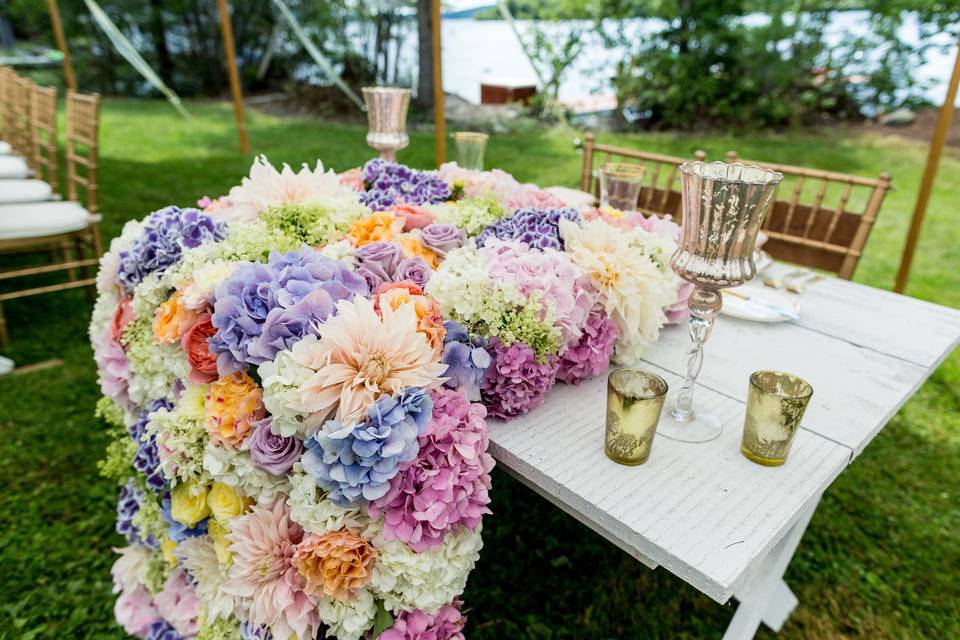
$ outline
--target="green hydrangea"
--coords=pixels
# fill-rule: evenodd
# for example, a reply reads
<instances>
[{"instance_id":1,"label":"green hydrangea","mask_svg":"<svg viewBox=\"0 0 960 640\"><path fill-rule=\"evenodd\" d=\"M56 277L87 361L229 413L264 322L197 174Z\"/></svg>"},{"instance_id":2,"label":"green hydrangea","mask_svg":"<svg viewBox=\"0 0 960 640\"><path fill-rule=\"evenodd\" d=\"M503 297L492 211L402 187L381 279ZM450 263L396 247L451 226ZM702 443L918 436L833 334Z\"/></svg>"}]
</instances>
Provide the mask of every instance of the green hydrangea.
<instances>
[{"instance_id":1,"label":"green hydrangea","mask_svg":"<svg viewBox=\"0 0 960 640\"><path fill-rule=\"evenodd\" d=\"M153 493L140 486L143 499L139 511L132 517L131 522L138 531L141 538L152 537L157 540L162 540L166 535L169 526L163 518L160 503Z\"/></svg>"},{"instance_id":2,"label":"green hydrangea","mask_svg":"<svg viewBox=\"0 0 960 640\"><path fill-rule=\"evenodd\" d=\"M216 618L212 620L207 620L205 615L201 614L198 624L197 633L195 637L196 640L241 640L240 622L236 618L232 616L228 618Z\"/></svg>"},{"instance_id":3,"label":"green hydrangea","mask_svg":"<svg viewBox=\"0 0 960 640\"><path fill-rule=\"evenodd\" d=\"M279 231L288 237L311 246L320 246L335 242L344 237L352 224L370 213L369 209L359 204L348 206L321 203L296 203L272 207L261 216L269 229Z\"/></svg>"},{"instance_id":4,"label":"green hydrangea","mask_svg":"<svg viewBox=\"0 0 960 640\"><path fill-rule=\"evenodd\" d=\"M125 419L124 412L114 400L104 395L98 400L95 412L95 416L103 420L110 426L124 428Z\"/></svg>"},{"instance_id":5,"label":"green hydrangea","mask_svg":"<svg viewBox=\"0 0 960 640\"><path fill-rule=\"evenodd\" d=\"M155 595L163 590L164 585L169 576L172 572L173 568L163 556L162 552L152 552L147 558L143 572L144 585L151 594Z\"/></svg>"},{"instance_id":6,"label":"green hydrangea","mask_svg":"<svg viewBox=\"0 0 960 640\"><path fill-rule=\"evenodd\" d=\"M112 480L121 485L126 482L134 471L132 464L133 459L137 451L137 445L122 428L112 429L110 434L113 438L107 446L104 459L97 463L99 472L102 477Z\"/></svg>"},{"instance_id":7,"label":"green hydrangea","mask_svg":"<svg viewBox=\"0 0 960 640\"><path fill-rule=\"evenodd\" d=\"M506 216L508 212L493 195L488 194L455 202L439 204L428 207L438 223L446 223L453 224L463 229L469 237L478 235L490 224Z\"/></svg>"}]
</instances>

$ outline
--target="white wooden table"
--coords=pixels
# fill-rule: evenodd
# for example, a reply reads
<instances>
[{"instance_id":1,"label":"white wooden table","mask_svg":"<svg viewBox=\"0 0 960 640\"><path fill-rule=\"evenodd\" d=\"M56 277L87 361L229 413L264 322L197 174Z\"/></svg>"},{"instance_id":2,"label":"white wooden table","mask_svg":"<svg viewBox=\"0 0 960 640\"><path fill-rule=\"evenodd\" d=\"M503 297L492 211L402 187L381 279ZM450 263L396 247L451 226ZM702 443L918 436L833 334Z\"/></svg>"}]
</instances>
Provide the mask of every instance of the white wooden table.
<instances>
[{"instance_id":1,"label":"white wooden table","mask_svg":"<svg viewBox=\"0 0 960 640\"><path fill-rule=\"evenodd\" d=\"M575 387L556 385L543 407L510 422L489 421L492 452L501 465L527 485L650 568L663 567L722 604L734 596L740 603L724 637L728 640L752 638L762 621L777 632L798 602L782 578L822 494L960 342L960 311L833 278L812 284L801 297L801 320L778 324L757 324L720 315L709 339L694 405L721 417L725 426L720 439L695 445L657 437L648 463L635 467L616 465L602 452L607 380L602 376ZM815 392L786 464L772 469L749 462L739 451L749 373L762 369L780 369L800 375L811 383ZM679 385L688 338L686 327L666 327L641 364L663 376L675 391ZM787 268L776 264L770 272Z\"/></svg>"}]
</instances>

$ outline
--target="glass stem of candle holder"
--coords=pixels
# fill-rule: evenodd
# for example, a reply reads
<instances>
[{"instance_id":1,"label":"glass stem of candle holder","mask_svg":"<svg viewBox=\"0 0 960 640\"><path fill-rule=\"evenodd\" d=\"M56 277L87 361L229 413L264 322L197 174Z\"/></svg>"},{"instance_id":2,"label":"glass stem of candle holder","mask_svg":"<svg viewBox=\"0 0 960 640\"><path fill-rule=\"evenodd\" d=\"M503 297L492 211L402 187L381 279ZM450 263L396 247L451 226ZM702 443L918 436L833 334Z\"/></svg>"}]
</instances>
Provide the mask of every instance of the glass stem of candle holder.
<instances>
[{"instance_id":1,"label":"glass stem of candle holder","mask_svg":"<svg viewBox=\"0 0 960 640\"><path fill-rule=\"evenodd\" d=\"M685 376L677 397L675 405L670 414L678 422L684 423L694 421L693 399L695 382L700 372L703 361L703 347L710 335L715 317L719 314L722 304L722 297L718 291L696 287L688 299L688 306L690 310L689 331L692 343L687 354Z\"/></svg>"}]
</instances>

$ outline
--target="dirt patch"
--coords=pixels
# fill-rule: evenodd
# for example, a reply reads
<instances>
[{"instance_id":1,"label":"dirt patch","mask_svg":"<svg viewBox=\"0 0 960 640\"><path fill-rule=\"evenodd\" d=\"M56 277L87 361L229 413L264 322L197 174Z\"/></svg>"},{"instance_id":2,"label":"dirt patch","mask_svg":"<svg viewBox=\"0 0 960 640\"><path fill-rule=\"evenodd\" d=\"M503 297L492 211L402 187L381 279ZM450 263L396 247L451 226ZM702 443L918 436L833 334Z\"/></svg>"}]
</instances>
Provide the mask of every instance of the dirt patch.
<instances>
[{"instance_id":1,"label":"dirt patch","mask_svg":"<svg viewBox=\"0 0 960 640\"><path fill-rule=\"evenodd\" d=\"M915 120L912 124L905 126L886 126L870 121L850 126L850 131L876 133L887 135L896 135L912 140L929 143L932 138L938 114L940 109L925 109L918 112ZM947 146L956 148L960 148L960 121L955 113L947 138Z\"/></svg>"}]
</instances>

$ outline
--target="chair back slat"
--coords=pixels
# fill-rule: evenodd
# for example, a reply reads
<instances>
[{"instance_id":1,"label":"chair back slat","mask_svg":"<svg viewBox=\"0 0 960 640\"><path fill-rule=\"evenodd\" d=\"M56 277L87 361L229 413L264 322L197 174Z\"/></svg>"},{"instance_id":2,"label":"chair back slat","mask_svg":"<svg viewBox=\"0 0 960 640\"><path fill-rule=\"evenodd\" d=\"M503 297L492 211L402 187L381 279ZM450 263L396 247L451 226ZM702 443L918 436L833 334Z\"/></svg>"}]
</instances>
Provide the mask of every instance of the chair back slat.
<instances>
[{"instance_id":1,"label":"chair back slat","mask_svg":"<svg viewBox=\"0 0 960 640\"><path fill-rule=\"evenodd\" d=\"M840 278L851 279L885 196L891 185L890 174L884 173L874 179L827 171L750 160L744 161L784 173L785 183L782 188L793 182L790 199L775 199L763 228L769 239L764 249L777 259L836 273ZM812 199L804 194L809 183L816 185ZM727 152L725 159L729 162L737 162L737 153ZM837 202L836 206L824 205L825 202Z\"/></svg>"},{"instance_id":2,"label":"chair back slat","mask_svg":"<svg viewBox=\"0 0 960 640\"><path fill-rule=\"evenodd\" d=\"M68 196L70 200L79 201L81 190L85 192L85 207L92 213L98 212L98 143L100 100L99 94L88 95L67 91L67 118L66 155Z\"/></svg>"},{"instance_id":3,"label":"chair back slat","mask_svg":"<svg viewBox=\"0 0 960 640\"><path fill-rule=\"evenodd\" d=\"M682 214L681 205L681 193L678 182L678 167L687 159L673 156L602 144L597 144L593 134L586 134L582 145L583 161L581 176L581 190L591 193L599 198L600 193L598 176L594 168L609 162L631 162L643 165L645 169L643 183L638 199L638 210L646 215L671 216L679 222ZM700 160L705 159L705 153L697 150L693 157ZM668 167L668 171L663 171L664 167Z\"/></svg>"},{"instance_id":4,"label":"chair back slat","mask_svg":"<svg viewBox=\"0 0 960 640\"><path fill-rule=\"evenodd\" d=\"M10 133L9 124L10 118L9 114L12 103L12 84L15 73L12 69L6 66L0 66L0 139L9 142Z\"/></svg>"},{"instance_id":5,"label":"chair back slat","mask_svg":"<svg viewBox=\"0 0 960 640\"><path fill-rule=\"evenodd\" d=\"M33 156L32 152L31 113L31 96L34 83L29 79L15 74L12 79L12 91L10 113L10 125L11 133L9 142L15 153L30 161Z\"/></svg>"},{"instance_id":6,"label":"chair back slat","mask_svg":"<svg viewBox=\"0 0 960 640\"><path fill-rule=\"evenodd\" d=\"M58 191L57 182L57 90L53 87L33 86L31 98L31 111L33 119L32 128L32 141L33 153L32 168L39 178L46 180L50 185L54 193Z\"/></svg>"}]
</instances>

